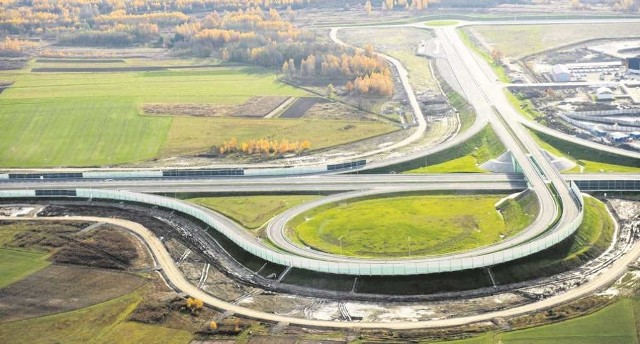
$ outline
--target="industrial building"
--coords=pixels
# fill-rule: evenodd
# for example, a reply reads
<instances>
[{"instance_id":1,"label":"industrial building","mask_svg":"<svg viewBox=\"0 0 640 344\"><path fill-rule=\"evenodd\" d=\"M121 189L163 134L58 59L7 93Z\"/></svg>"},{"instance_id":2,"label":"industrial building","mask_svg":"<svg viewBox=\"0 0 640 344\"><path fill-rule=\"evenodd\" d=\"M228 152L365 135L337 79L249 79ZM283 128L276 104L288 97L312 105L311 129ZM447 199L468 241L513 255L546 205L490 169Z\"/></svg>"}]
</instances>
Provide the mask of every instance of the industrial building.
<instances>
[{"instance_id":1,"label":"industrial building","mask_svg":"<svg viewBox=\"0 0 640 344\"><path fill-rule=\"evenodd\" d=\"M640 57L634 57L632 58L627 58L626 61L626 65L628 73L640 74Z\"/></svg>"},{"instance_id":2,"label":"industrial building","mask_svg":"<svg viewBox=\"0 0 640 344\"><path fill-rule=\"evenodd\" d=\"M569 82L571 79L571 73L569 69L566 65L560 64L552 66L551 75L553 81L556 82Z\"/></svg>"}]
</instances>

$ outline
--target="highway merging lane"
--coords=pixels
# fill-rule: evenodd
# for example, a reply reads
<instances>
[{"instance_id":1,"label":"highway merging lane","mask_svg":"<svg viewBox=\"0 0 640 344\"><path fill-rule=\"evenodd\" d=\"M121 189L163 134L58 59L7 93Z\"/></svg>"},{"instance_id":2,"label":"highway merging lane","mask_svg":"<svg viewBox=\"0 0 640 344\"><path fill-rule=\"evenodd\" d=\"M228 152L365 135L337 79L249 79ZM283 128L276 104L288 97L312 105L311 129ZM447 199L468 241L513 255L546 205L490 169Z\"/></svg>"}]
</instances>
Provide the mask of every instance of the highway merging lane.
<instances>
[{"instance_id":1,"label":"highway merging lane","mask_svg":"<svg viewBox=\"0 0 640 344\"><path fill-rule=\"evenodd\" d=\"M541 208L541 214L533 225L513 240L462 255L447 256L449 260L471 255L484 254L525 242L547 231L559 214L559 219L554 228L569 226L581 218L581 207L562 176L543 155L535 142L520 123L521 116L513 108L500 87L496 87L495 78L491 72L487 73L487 65L467 49L457 34L455 27L444 27L434 29L442 43L443 48L466 97L479 114L476 127L486 119L517 160L529 184L538 196ZM302 188L314 187L321 191L334 191L376 189L372 191L358 191L348 196L422 189L443 190L449 188L481 190L489 186L493 189L500 188L511 190L524 187L524 181L515 175L475 174L471 177L467 175L415 176L350 176L339 183L338 178L322 180L287 178L288 179L271 178L267 180L236 178L224 181L236 191L261 188L265 190L293 191L297 179ZM356 327L416 328L450 326L489 319L485 315L447 320L411 323L377 324L366 323L346 324L291 318L253 311L218 300L196 288L185 280L160 242L147 231L139 225L123 221L118 223L134 231L146 241L165 271L165 276L181 290L202 299L214 307L233 311L245 316L312 326L341 327ZM98 187L111 187L119 182L122 187L139 190L146 187L150 189L158 187L158 180L136 181L127 186L126 182L67 181L63 182L15 183L6 182L0 183L0 188L33 187L49 188L64 184L70 188L75 183L93 183ZM422 134L426 125L410 87L408 96L417 116L419 128L411 137L403 142L410 143L418 133ZM492 313L490 317L520 314L540 306L544 302L528 306ZM405 88L408 83L406 71L397 60L386 57L397 68ZM575 297L602 285L582 285L579 292L574 292L570 297ZM197 185L198 181L186 181L183 187L203 190L207 185ZM352 261L352 258L320 256L316 258L326 261ZM562 211L558 209L550 185L557 193ZM331 30L332 38L337 39L337 30ZM397 178L397 184L390 183L391 178ZM237 181L245 182L243 186L233 184ZM216 179L217 183L222 184L223 179ZM225 190L218 184L221 193ZM560 298L568 296L564 293ZM617 262L615 268L620 268Z\"/></svg>"}]
</instances>

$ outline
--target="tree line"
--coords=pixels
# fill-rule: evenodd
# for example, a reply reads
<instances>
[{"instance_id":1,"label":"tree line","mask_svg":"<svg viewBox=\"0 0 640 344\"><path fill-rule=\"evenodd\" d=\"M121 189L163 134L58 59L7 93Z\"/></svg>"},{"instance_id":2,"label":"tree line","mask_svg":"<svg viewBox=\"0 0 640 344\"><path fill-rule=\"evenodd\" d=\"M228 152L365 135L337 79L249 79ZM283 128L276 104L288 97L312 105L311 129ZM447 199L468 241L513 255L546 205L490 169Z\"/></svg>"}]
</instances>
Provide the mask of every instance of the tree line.
<instances>
[{"instance_id":1,"label":"tree line","mask_svg":"<svg viewBox=\"0 0 640 344\"><path fill-rule=\"evenodd\" d=\"M298 154L309 149L311 144L308 140L298 141L290 141L286 139L280 140L254 139L239 143L237 139L234 137L229 140L227 140L218 148L219 154L224 155L224 154L239 153L250 155L281 155L289 153L294 153Z\"/></svg>"},{"instance_id":2,"label":"tree line","mask_svg":"<svg viewBox=\"0 0 640 344\"><path fill-rule=\"evenodd\" d=\"M267 11L256 7L251 9L226 12L222 15L215 11L205 17L200 21L186 23L177 27L175 35L171 43L173 49L187 52L193 55L203 57L216 56L226 61L230 61L254 64L280 71L288 78L299 83L315 81L320 77L333 82L339 82L348 87L349 92L360 95L367 94L389 96L393 94L393 80L386 61L373 53L373 47L367 46L362 52L327 42L319 42L314 33L296 27L273 8Z\"/></svg>"}]
</instances>

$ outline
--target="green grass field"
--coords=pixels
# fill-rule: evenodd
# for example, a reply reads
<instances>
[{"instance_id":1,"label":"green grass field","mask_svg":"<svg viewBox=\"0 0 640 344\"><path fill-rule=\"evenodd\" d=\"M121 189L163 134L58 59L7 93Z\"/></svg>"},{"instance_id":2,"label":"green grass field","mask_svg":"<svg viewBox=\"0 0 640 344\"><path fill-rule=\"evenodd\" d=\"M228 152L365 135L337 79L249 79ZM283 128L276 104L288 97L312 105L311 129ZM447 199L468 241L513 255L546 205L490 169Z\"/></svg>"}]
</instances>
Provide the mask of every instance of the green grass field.
<instances>
[{"instance_id":1,"label":"green grass field","mask_svg":"<svg viewBox=\"0 0 640 344\"><path fill-rule=\"evenodd\" d=\"M254 96L303 96L305 92L277 81L275 75L259 68L241 67L219 67L198 70L170 70L146 72L88 73L32 73L27 70L0 72L0 79L15 81L13 85L0 94L0 127L3 133L0 137L0 167L36 167L113 165L141 161L167 155L204 152L235 135L243 138L306 139L311 142L312 149L335 145L397 130L387 123L320 120L239 120L235 127L228 118L207 118L140 115L140 105L146 103L196 103L239 104ZM31 67L40 67L40 63L34 62Z\"/></svg>"},{"instance_id":2,"label":"green grass field","mask_svg":"<svg viewBox=\"0 0 640 344\"><path fill-rule=\"evenodd\" d=\"M637 37L640 27L640 23L611 23L609 24L592 24L588 25L574 24L530 25L489 25L475 26L471 28L480 34L493 46L507 56L518 58L537 52L578 42L591 39L608 38Z\"/></svg>"},{"instance_id":3,"label":"green grass field","mask_svg":"<svg viewBox=\"0 0 640 344\"><path fill-rule=\"evenodd\" d=\"M624 157L609 153L605 151L600 151L572 143L532 130L530 132L539 145L550 153L560 157L565 157L579 164L572 169L563 172L572 173L616 173L636 173L640 172L640 160Z\"/></svg>"},{"instance_id":4,"label":"green grass field","mask_svg":"<svg viewBox=\"0 0 640 344\"><path fill-rule=\"evenodd\" d=\"M273 217L288 209L308 201L318 198L318 196L308 195L278 195L270 196L238 196L218 197L192 198L187 200L217 211L233 219L248 229L255 229L260 227Z\"/></svg>"},{"instance_id":5,"label":"green grass field","mask_svg":"<svg viewBox=\"0 0 640 344\"><path fill-rule=\"evenodd\" d=\"M458 24L459 22L455 20L433 20L425 22L424 23L425 25L430 26L453 26Z\"/></svg>"},{"instance_id":6,"label":"green grass field","mask_svg":"<svg viewBox=\"0 0 640 344\"><path fill-rule=\"evenodd\" d=\"M0 289L15 282L29 275L50 265L50 263L46 259L49 253L28 251L0 248Z\"/></svg>"},{"instance_id":7,"label":"green grass field","mask_svg":"<svg viewBox=\"0 0 640 344\"><path fill-rule=\"evenodd\" d=\"M181 343L188 344L194 336L187 331L152 325L148 325L127 321L128 316L142 299L138 291L124 296L96 305L74 311L48 316L8 323L0 324L0 332L3 342L12 343L121 343L161 343L176 344Z\"/></svg>"},{"instance_id":8,"label":"green grass field","mask_svg":"<svg viewBox=\"0 0 640 344\"><path fill-rule=\"evenodd\" d=\"M165 157L188 153L196 153L208 150L212 145L220 145L226 140L235 137L241 142L251 139L268 137L273 138L285 138L291 141L309 140L311 144L311 150L323 148L387 133L398 129L388 124L379 122L307 119L272 119L264 120L233 118L213 118L175 117L165 143L159 153L160 156Z\"/></svg>"},{"instance_id":9,"label":"green grass field","mask_svg":"<svg viewBox=\"0 0 640 344\"><path fill-rule=\"evenodd\" d=\"M493 158L500 156L506 149L490 126L486 126L482 131L463 143L457 146L439 153L428 156L424 161L428 166L422 167L404 172L417 174L428 173L472 172L487 172L478 166Z\"/></svg>"},{"instance_id":10,"label":"green grass field","mask_svg":"<svg viewBox=\"0 0 640 344\"><path fill-rule=\"evenodd\" d=\"M351 203L325 206L300 215L288 225L288 234L303 244L325 252L361 257L401 257L434 255L462 251L491 244L501 240L501 235L510 236L521 230L520 224L529 220L522 221L523 214L521 208L512 208L504 221L494 206L503 196L497 195L480 195L468 196L446 195L433 195L431 196L402 196L355 201ZM505 222L519 223L517 225L506 225Z\"/></svg>"},{"instance_id":11,"label":"green grass field","mask_svg":"<svg viewBox=\"0 0 640 344\"><path fill-rule=\"evenodd\" d=\"M640 299L636 297L632 299L623 299L592 314L554 324L510 332L498 333L491 333L478 337L464 340L441 342L449 344L527 344L531 343L540 344L598 344L602 343L633 344L638 343L638 330L637 326L640 322Z\"/></svg>"}]
</instances>

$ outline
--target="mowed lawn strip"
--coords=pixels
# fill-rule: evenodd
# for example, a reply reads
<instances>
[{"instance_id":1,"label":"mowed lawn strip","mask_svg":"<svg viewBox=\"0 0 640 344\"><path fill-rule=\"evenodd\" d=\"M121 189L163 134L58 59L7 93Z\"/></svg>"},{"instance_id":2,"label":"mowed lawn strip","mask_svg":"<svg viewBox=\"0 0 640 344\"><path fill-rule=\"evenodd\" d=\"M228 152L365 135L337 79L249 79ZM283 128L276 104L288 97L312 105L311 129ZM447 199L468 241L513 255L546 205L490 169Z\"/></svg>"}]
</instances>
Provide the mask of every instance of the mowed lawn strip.
<instances>
[{"instance_id":1,"label":"mowed lawn strip","mask_svg":"<svg viewBox=\"0 0 640 344\"><path fill-rule=\"evenodd\" d=\"M25 277L50 265L50 263L46 259L49 254L44 252L18 250L12 249L0 248L0 288L5 287Z\"/></svg>"},{"instance_id":2,"label":"mowed lawn strip","mask_svg":"<svg viewBox=\"0 0 640 344\"><path fill-rule=\"evenodd\" d=\"M100 304L70 312L20 321L0 324L0 331L3 341L10 343L150 343L188 344L194 336L187 331L158 326L148 325L127 321L128 317L142 299L139 292L137 291Z\"/></svg>"},{"instance_id":3,"label":"mowed lawn strip","mask_svg":"<svg viewBox=\"0 0 640 344\"><path fill-rule=\"evenodd\" d=\"M462 251L491 244L501 240L501 235L508 236L513 235L521 229L521 225L506 227L505 222L494 206L504 195L477 195L471 196L435 195L433 196L407 196L372 199L322 207L300 215L289 224L289 235L303 244L322 251L358 257L382 257L427 256ZM522 211L522 207L509 212L511 216ZM517 215L519 224L521 215Z\"/></svg>"},{"instance_id":4,"label":"mowed lawn strip","mask_svg":"<svg viewBox=\"0 0 640 344\"><path fill-rule=\"evenodd\" d=\"M235 196L215 197L193 198L187 200L219 212L233 219L248 229L254 229L260 227L273 217L286 210L303 203L317 198L320 196L308 195L268 195L264 196Z\"/></svg>"}]
</instances>

